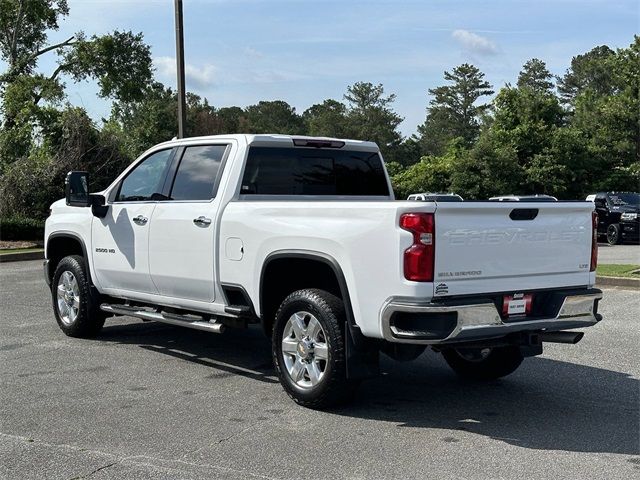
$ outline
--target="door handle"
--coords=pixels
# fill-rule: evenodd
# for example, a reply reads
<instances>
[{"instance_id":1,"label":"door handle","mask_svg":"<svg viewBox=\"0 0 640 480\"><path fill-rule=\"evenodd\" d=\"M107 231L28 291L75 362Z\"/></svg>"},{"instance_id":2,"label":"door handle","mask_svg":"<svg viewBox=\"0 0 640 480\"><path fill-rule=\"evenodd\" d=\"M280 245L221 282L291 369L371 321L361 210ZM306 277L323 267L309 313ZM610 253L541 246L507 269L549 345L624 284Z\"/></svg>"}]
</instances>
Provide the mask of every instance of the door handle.
<instances>
[{"instance_id":1,"label":"door handle","mask_svg":"<svg viewBox=\"0 0 640 480\"><path fill-rule=\"evenodd\" d=\"M193 223L198 226L207 226L211 224L211 219L203 216L199 216L198 218L193 219Z\"/></svg>"},{"instance_id":2,"label":"door handle","mask_svg":"<svg viewBox=\"0 0 640 480\"><path fill-rule=\"evenodd\" d=\"M139 225L144 225L147 223L148 219L148 218L141 215L139 215L133 218L134 223L138 224Z\"/></svg>"}]
</instances>

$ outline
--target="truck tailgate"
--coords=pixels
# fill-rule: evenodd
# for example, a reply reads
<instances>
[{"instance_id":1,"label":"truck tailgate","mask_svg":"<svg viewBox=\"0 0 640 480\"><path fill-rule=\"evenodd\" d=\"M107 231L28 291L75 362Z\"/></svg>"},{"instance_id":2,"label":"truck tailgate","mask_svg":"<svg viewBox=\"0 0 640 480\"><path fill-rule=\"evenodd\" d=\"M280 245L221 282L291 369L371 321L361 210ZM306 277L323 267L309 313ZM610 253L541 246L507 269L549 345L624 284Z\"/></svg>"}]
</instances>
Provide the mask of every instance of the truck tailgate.
<instances>
[{"instance_id":1,"label":"truck tailgate","mask_svg":"<svg viewBox=\"0 0 640 480\"><path fill-rule=\"evenodd\" d=\"M517 203L496 202L456 203L437 204L435 219L435 247L434 296L445 296L507 291L519 292L525 290L588 285L590 281L590 267L592 236L592 218L593 204L589 202Z\"/></svg>"}]
</instances>

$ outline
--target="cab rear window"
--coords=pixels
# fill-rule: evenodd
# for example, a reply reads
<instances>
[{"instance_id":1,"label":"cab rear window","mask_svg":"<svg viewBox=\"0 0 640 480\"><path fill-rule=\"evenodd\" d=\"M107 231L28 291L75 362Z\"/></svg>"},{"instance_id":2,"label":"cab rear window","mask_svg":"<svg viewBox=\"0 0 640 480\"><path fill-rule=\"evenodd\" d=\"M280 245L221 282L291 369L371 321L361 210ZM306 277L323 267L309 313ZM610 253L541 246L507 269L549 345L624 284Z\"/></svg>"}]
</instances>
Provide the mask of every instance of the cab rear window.
<instances>
[{"instance_id":1,"label":"cab rear window","mask_svg":"<svg viewBox=\"0 0 640 480\"><path fill-rule=\"evenodd\" d=\"M389 196L389 189L380 155L375 152L367 152L329 149L293 148L251 147L249 152L241 187L241 195L308 195L331 196Z\"/></svg>"}]
</instances>

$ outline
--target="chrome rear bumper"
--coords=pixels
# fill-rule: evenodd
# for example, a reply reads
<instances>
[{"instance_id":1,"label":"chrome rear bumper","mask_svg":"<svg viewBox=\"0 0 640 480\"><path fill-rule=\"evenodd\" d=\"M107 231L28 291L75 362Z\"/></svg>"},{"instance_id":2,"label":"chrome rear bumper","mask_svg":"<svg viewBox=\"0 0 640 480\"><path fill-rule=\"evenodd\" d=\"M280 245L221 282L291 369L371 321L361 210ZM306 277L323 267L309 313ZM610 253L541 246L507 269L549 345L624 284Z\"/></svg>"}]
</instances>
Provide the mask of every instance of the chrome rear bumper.
<instances>
[{"instance_id":1,"label":"chrome rear bumper","mask_svg":"<svg viewBox=\"0 0 640 480\"><path fill-rule=\"evenodd\" d=\"M391 298L385 304L382 310L382 329L384 338L390 342L434 345L500 337L516 332L529 331L555 331L592 326L602 319L597 312L597 301L602 298L602 291L592 289L585 293L565 296L555 315L544 318L536 317L529 319L503 320L494 302L486 302L470 304L453 304L419 303L400 298ZM395 320L400 312L412 314L414 328L398 327ZM442 318L449 327L445 328L441 326L439 332L434 333L430 325L437 321L442 325ZM421 328L415 328L416 323Z\"/></svg>"}]
</instances>

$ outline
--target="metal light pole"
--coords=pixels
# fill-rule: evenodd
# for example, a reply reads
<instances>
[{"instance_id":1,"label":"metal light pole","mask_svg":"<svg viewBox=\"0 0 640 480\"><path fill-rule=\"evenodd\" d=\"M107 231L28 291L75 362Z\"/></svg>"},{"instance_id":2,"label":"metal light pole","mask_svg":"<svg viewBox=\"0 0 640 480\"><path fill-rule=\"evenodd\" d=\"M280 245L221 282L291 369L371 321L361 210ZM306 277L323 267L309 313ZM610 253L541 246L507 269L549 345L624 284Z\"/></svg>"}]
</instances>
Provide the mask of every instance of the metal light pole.
<instances>
[{"instance_id":1,"label":"metal light pole","mask_svg":"<svg viewBox=\"0 0 640 480\"><path fill-rule=\"evenodd\" d=\"M178 111L178 138L185 138L186 114L185 79L184 62L184 49L183 26L183 15L182 0L175 0L175 22L176 44L177 81Z\"/></svg>"}]
</instances>

